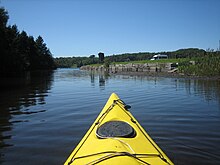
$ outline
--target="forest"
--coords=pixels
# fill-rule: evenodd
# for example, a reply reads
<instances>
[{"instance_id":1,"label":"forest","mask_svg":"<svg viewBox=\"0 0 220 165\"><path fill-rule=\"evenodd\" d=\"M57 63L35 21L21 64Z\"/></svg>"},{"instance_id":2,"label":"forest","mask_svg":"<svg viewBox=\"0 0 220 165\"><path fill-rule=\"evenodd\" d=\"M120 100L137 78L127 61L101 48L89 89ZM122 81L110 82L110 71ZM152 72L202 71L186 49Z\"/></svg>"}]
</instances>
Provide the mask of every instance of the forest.
<instances>
[{"instance_id":1,"label":"forest","mask_svg":"<svg viewBox=\"0 0 220 165\"><path fill-rule=\"evenodd\" d=\"M16 25L8 25L9 16L7 11L2 7L0 9L0 75L21 74L25 73L26 71L55 69L56 67L52 54L49 49L44 42L43 38L39 35L35 40L33 36L28 36L26 32L24 31L19 31Z\"/></svg>"}]
</instances>

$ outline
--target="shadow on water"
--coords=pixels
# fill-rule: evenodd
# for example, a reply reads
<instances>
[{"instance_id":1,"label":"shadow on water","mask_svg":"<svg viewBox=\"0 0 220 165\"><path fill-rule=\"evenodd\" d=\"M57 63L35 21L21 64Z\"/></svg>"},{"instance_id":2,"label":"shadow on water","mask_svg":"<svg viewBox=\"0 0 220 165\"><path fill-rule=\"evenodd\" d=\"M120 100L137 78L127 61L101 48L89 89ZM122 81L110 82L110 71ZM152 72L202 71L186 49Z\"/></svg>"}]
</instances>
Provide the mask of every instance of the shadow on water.
<instances>
[{"instance_id":1,"label":"shadow on water","mask_svg":"<svg viewBox=\"0 0 220 165\"><path fill-rule=\"evenodd\" d=\"M29 115L31 114L44 112L47 110L42 109L34 111L30 111L28 107L35 105L41 104L45 104L45 97L47 97L48 90L50 90L53 80L53 71L39 71L35 72L28 72L25 76L19 77L14 77L0 78L0 99L1 97L0 110L0 150L4 148L12 146L14 144L8 144L5 141L11 138L9 131L11 131L14 123L23 122L28 122L28 120L22 120L24 121L19 120L15 121L13 120L13 116L18 115ZM3 157L3 153L2 155L0 151L0 157Z\"/></svg>"}]
</instances>

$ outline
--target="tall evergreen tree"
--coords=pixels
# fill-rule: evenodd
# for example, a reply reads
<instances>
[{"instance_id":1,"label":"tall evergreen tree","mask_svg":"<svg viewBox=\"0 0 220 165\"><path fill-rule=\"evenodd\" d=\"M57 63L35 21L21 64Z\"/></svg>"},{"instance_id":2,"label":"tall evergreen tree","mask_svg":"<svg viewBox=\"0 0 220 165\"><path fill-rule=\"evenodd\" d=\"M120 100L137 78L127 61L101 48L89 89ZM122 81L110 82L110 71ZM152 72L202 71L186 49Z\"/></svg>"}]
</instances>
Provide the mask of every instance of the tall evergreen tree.
<instances>
[{"instance_id":1,"label":"tall evergreen tree","mask_svg":"<svg viewBox=\"0 0 220 165\"><path fill-rule=\"evenodd\" d=\"M6 27L7 23L9 18L8 13L2 6L0 9L0 27Z\"/></svg>"},{"instance_id":2,"label":"tall evergreen tree","mask_svg":"<svg viewBox=\"0 0 220 165\"><path fill-rule=\"evenodd\" d=\"M5 72L6 69L4 65L6 61L7 57L6 56L6 49L7 45L6 40L6 31L7 27L6 29L7 22L9 18L7 11L3 8L0 8L0 72Z\"/></svg>"},{"instance_id":3,"label":"tall evergreen tree","mask_svg":"<svg viewBox=\"0 0 220 165\"><path fill-rule=\"evenodd\" d=\"M6 75L10 72L11 73L23 73L26 71L40 69L51 69L55 68L54 60L53 59L52 54L44 42L42 37L40 35L35 41L33 37L32 36L28 36L26 32L25 31L19 32L16 25L11 26L7 26L7 24L9 17L7 12L4 8L0 8L0 74Z\"/></svg>"},{"instance_id":4,"label":"tall evergreen tree","mask_svg":"<svg viewBox=\"0 0 220 165\"><path fill-rule=\"evenodd\" d=\"M40 59L39 63L41 67L45 69L54 68L55 66L55 65L54 61L52 57L52 53L50 51L47 47L45 43L44 42L43 38L41 36L37 36L39 37L36 40L36 46L38 51L39 61Z\"/></svg>"}]
</instances>

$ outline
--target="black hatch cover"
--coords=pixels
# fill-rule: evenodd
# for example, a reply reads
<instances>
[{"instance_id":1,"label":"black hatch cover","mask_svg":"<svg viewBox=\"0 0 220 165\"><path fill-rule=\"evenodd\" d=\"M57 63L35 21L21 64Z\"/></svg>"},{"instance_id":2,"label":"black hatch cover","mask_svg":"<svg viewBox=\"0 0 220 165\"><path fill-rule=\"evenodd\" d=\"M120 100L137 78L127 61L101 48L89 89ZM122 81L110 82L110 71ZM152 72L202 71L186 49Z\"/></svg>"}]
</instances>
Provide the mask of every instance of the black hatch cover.
<instances>
[{"instance_id":1,"label":"black hatch cover","mask_svg":"<svg viewBox=\"0 0 220 165\"><path fill-rule=\"evenodd\" d=\"M127 123L122 121L110 121L108 122L107 122L101 125L97 130L97 136L101 138L116 137L121 137L130 138L134 137L136 133L135 134L135 130Z\"/></svg>"}]
</instances>

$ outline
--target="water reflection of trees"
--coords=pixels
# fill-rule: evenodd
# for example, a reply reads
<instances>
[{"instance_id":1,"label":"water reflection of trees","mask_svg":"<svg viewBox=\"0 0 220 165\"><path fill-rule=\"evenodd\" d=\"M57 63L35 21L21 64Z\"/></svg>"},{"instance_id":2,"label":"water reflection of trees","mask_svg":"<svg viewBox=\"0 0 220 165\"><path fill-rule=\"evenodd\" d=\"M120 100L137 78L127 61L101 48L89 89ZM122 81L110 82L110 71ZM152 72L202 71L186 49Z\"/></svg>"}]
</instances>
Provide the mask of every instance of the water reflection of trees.
<instances>
[{"instance_id":1,"label":"water reflection of trees","mask_svg":"<svg viewBox=\"0 0 220 165\"><path fill-rule=\"evenodd\" d=\"M180 78L168 78L164 77L146 76L140 76L132 75L134 76L128 75L114 75L116 76L111 76L111 78L116 77L114 78L125 79L131 79L135 80L153 82L155 86L156 85L160 82L165 82L166 80L166 83L175 84L175 88L178 89L178 88L182 88L186 89L187 94L190 95L197 95L204 98L206 101L215 100L219 102L220 105L220 80L212 79L200 79Z\"/></svg>"},{"instance_id":2,"label":"water reflection of trees","mask_svg":"<svg viewBox=\"0 0 220 165\"><path fill-rule=\"evenodd\" d=\"M100 89L104 89L106 84L107 79L108 81L109 76L108 72L102 72L98 71L100 72L96 71L92 71L90 72L91 84L93 86L95 86L95 79L97 75Z\"/></svg>"},{"instance_id":3,"label":"water reflection of trees","mask_svg":"<svg viewBox=\"0 0 220 165\"><path fill-rule=\"evenodd\" d=\"M10 132L13 127L13 124L19 122L26 122L29 120L22 121L18 121L12 120L13 116L18 115L26 114L27 115L35 113L39 113L47 110L42 110L31 111L28 107L39 104L45 104L45 97L47 96L48 90L50 90L53 80L53 71L40 71L28 73L22 77L4 78L0 78L0 99L1 97L0 108L0 149L9 146L13 144L6 144L4 141L11 138Z\"/></svg>"},{"instance_id":4,"label":"water reflection of trees","mask_svg":"<svg viewBox=\"0 0 220 165\"><path fill-rule=\"evenodd\" d=\"M195 79L179 79L179 81L180 83L185 85L185 88L188 94L190 95L194 94L195 95L203 96L206 101L215 100L219 101L220 104L220 81L218 80L213 80Z\"/></svg>"}]
</instances>

